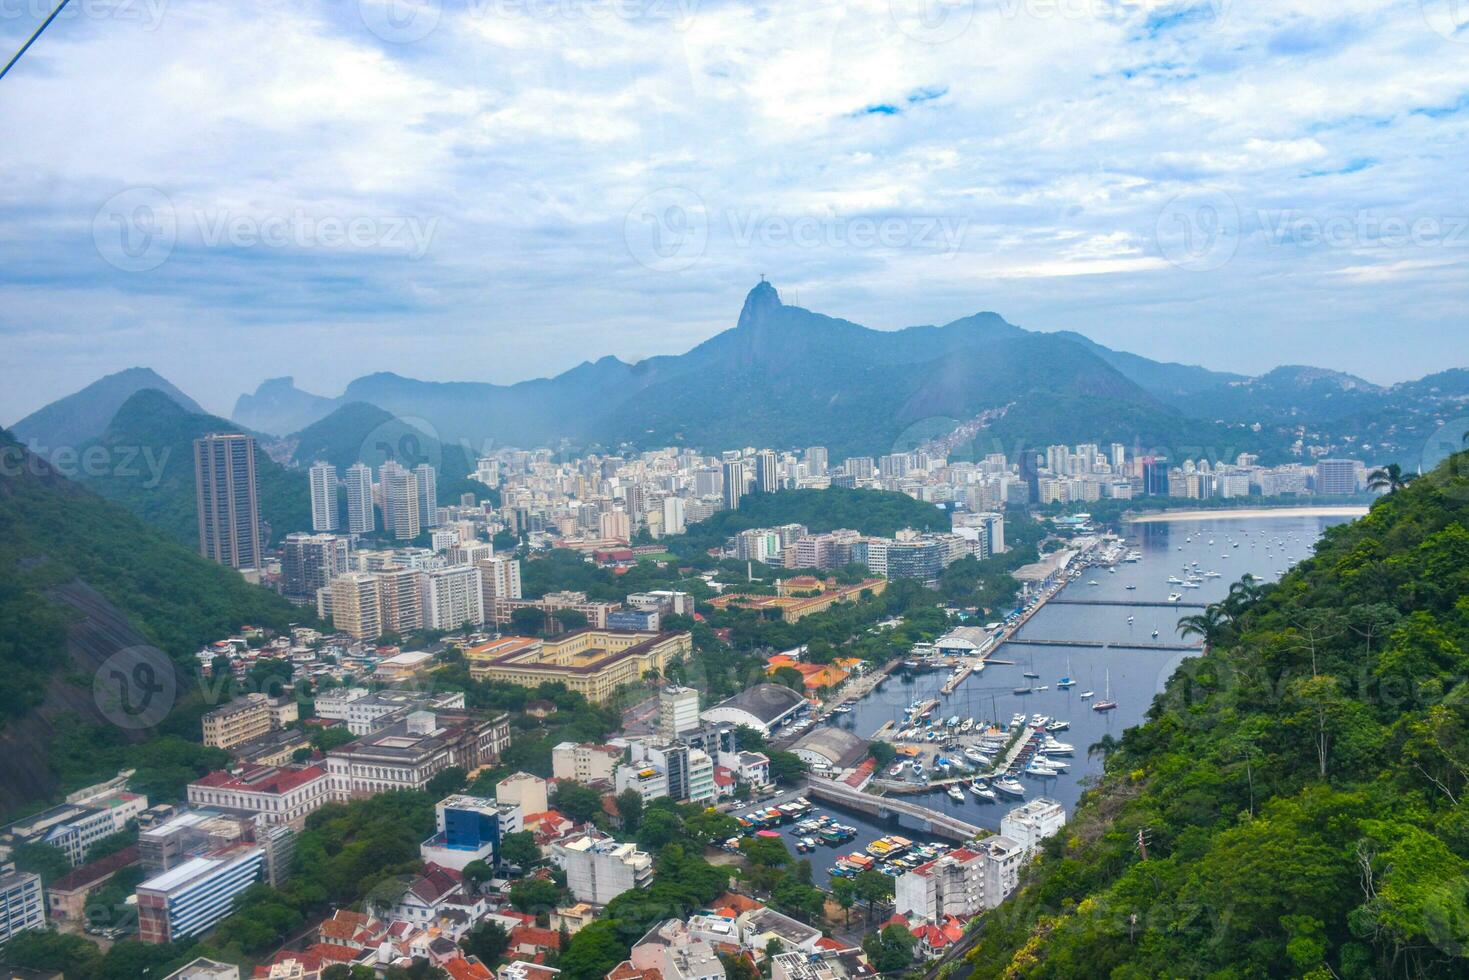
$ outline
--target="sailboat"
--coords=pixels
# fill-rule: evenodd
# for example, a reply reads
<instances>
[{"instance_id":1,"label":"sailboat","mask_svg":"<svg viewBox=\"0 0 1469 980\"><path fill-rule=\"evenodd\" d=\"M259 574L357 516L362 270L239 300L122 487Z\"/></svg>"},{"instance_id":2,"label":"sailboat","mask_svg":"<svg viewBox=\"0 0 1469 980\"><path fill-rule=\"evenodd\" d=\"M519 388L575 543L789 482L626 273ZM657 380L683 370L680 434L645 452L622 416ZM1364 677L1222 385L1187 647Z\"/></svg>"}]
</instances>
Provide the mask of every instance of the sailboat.
<instances>
[{"instance_id":1,"label":"sailboat","mask_svg":"<svg viewBox=\"0 0 1469 980\"><path fill-rule=\"evenodd\" d=\"M1040 675L1034 670L1034 658L1032 653L1030 660L1030 666L1027 670L1023 672L1023 676L1027 678L1039 678Z\"/></svg>"},{"instance_id":2,"label":"sailboat","mask_svg":"<svg viewBox=\"0 0 1469 980\"><path fill-rule=\"evenodd\" d=\"M1056 686L1060 689L1067 689L1073 687L1077 682L1072 678L1070 673L1071 667L1070 659L1068 657L1067 664L1067 673L1057 681Z\"/></svg>"},{"instance_id":3,"label":"sailboat","mask_svg":"<svg viewBox=\"0 0 1469 980\"><path fill-rule=\"evenodd\" d=\"M1118 703L1111 699L1110 690L1110 669L1106 673L1106 678L1103 698L1095 702L1092 706L1093 711L1102 712L1113 710L1118 707Z\"/></svg>"}]
</instances>

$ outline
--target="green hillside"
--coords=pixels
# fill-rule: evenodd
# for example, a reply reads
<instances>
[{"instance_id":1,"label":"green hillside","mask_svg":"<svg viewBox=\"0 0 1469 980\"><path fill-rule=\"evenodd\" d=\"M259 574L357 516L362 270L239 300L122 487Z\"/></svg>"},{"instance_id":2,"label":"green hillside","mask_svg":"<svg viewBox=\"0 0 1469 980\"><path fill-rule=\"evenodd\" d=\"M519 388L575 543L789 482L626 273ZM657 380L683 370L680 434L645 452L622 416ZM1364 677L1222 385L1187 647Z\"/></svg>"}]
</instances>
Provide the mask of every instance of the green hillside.
<instances>
[{"instance_id":1,"label":"green hillside","mask_svg":"<svg viewBox=\"0 0 1469 980\"><path fill-rule=\"evenodd\" d=\"M105 450L104 465L83 471L81 481L99 495L120 504L189 547L197 547L198 536L193 455L193 440L208 433L246 431L234 423L209 415L190 413L155 390L138 391L122 405L102 436L89 445ZM268 457L257 442L256 469L262 520L270 525L270 542L278 542L285 534L310 528L309 480L305 471L287 469Z\"/></svg>"},{"instance_id":2,"label":"green hillside","mask_svg":"<svg viewBox=\"0 0 1469 980\"><path fill-rule=\"evenodd\" d=\"M1218 609L1211 653L1185 662L1140 727L1128 730L1107 755L1105 775L1011 900L981 920L977 942L964 965L973 977L1307 977L1311 978L1462 977L1469 971L1469 548L1469 456L1463 453L1376 504L1364 519L1328 530L1314 557L1253 598L1248 590Z\"/></svg>"},{"instance_id":3,"label":"green hillside","mask_svg":"<svg viewBox=\"0 0 1469 980\"><path fill-rule=\"evenodd\" d=\"M55 473L37 459L25 453L22 465L7 468L0 480L0 675L0 725L21 717L44 703L52 676L74 668L67 655L68 632L81 619L74 607L56 599L55 590L79 582L89 586L122 612L141 637L175 659L185 661L206 641L216 639L245 623L282 627L302 615L273 592L246 583L236 572L208 561L149 527L133 515ZM21 452L11 436L0 429L0 447L8 454Z\"/></svg>"}]
</instances>

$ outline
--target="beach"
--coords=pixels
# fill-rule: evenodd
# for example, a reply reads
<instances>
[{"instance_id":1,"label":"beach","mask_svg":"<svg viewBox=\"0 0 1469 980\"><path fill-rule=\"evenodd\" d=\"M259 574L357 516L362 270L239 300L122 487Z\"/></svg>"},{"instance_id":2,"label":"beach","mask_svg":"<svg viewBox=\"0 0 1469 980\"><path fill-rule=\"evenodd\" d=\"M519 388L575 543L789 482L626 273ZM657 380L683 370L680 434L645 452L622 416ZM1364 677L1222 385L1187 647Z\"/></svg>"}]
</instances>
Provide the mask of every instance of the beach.
<instances>
[{"instance_id":1,"label":"beach","mask_svg":"<svg viewBox=\"0 0 1469 980\"><path fill-rule=\"evenodd\" d=\"M1259 508L1178 510L1131 516L1123 518L1125 523L1156 523L1197 520L1222 520L1255 519L1287 516L1308 517L1361 517L1368 513L1368 507L1358 505L1354 506L1314 506Z\"/></svg>"}]
</instances>

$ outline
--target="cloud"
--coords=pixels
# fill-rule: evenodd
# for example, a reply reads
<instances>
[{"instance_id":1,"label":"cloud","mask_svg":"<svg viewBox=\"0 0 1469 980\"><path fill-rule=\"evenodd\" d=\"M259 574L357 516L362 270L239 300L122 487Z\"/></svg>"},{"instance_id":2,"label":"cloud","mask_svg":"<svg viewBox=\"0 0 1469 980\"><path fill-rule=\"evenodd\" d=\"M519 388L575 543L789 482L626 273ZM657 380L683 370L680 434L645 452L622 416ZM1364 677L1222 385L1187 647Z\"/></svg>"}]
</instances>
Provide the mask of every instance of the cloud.
<instances>
[{"instance_id":1,"label":"cloud","mask_svg":"<svg viewBox=\"0 0 1469 980\"><path fill-rule=\"evenodd\" d=\"M1359 223L1361 213L1450 223L1464 208L1446 195L1464 169L1469 61L1410 4L1173 2L1146 0L956 0L920 17L906 0L753 4L704 0L267 0L155 3L133 18L99 4L56 24L3 83L0 130L20 134L0 160L0 332L15 379L0 396L6 422L113 369L149 363L217 412L264 378L286 374L329 394L367 371L506 382L555 372L608 352L626 357L680 352L734 321L744 291L763 272L807 305L881 327L944 321L987 308L1036 327L1075 329L1144 354L1254 372L1281 362L1322 362L1384 381L1441 367L1466 290L1451 241L1325 245L1269 234L1269 215L1291 214L1291 227ZM120 268L117 230L159 232L172 225L165 259L143 272ZM167 210L110 212L108 203L138 188L162 194ZM1208 248L1219 230L1230 233L1230 257L1210 269L1172 245ZM1384 321L1431 342L1382 357ZM1221 210L1177 213L1189 201L1225 202L1239 228L1211 228ZM12 48L30 31L20 4L0 25ZM386 231L397 223L423 232L419 251ZM158 249L162 238L133 236L132 246Z\"/></svg>"}]
</instances>

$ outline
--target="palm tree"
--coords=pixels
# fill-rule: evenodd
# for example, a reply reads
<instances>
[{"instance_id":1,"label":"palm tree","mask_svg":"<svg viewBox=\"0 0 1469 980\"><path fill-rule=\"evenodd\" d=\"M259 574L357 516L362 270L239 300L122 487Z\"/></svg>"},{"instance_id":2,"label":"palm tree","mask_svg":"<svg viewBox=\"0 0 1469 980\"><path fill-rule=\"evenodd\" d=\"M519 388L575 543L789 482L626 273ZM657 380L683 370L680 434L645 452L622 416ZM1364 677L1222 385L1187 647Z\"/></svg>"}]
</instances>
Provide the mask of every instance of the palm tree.
<instances>
[{"instance_id":1,"label":"palm tree","mask_svg":"<svg viewBox=\"0 0 1469 980\"><path fill-rule=\"evenodd\" d=\"M1367 489L1372 490L1381 490L1392 493L1404 487L1412 479L1412 475L1404 474L1399 464L1391 463L1370 473L1367 480Z\"/></svg>"},{"instance_id":2,"label":"palm tree","mask_svg":"<svg viewBox=\"0 0 1469 980\"><path fill-rule=\"evenodd\" d=\"M1206 606L1202 613L1181 618L1176 627L1180 635L1185 636L1191 635L1200 637L1206 650L1223 637L1229 626L1229 620L1223 607L1219 603Z\"/></svg>"},{"instance_id":3,"label":"palm tree","mask_svg":"<svg viewBox=\"0 0 1469 980\"><path fill-rule=\"evenodd\" d=\"M1228 619L1232 621L1251 604L1258 600L1263 593L1263 586L1257 578L1247 572L1241 579L1230 585L1227 597L1220 604Z\"/></svg>"}]
</instances>

